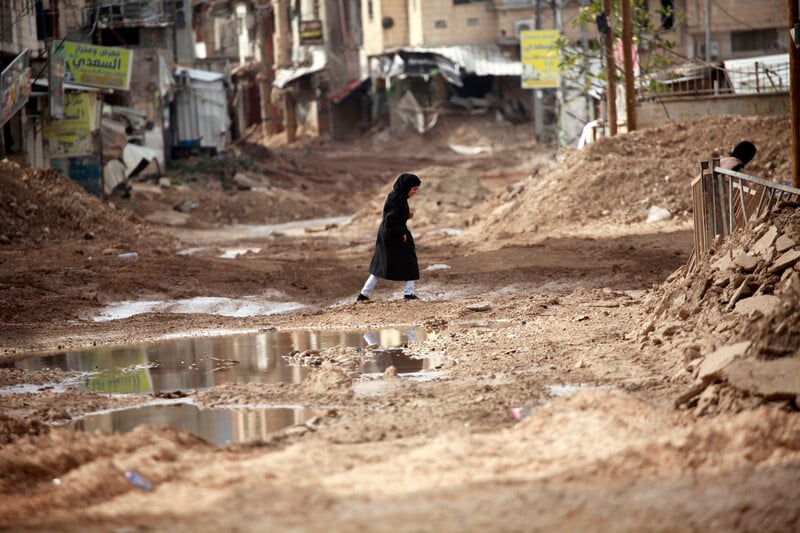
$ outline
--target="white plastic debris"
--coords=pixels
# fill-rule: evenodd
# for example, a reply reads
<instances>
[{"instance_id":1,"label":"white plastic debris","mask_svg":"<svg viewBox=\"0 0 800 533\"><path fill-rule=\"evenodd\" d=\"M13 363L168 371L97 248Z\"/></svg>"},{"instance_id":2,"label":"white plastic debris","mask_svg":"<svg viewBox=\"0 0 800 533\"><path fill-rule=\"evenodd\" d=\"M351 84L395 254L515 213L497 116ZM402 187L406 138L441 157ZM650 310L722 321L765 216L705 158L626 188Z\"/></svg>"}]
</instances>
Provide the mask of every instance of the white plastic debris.
<instances>
[{"instance_id":1,"label":"white plastic debris","mask_svg":"<svg viewBox=\"0 0 800 533\"><path fill-rule=\"evenodd\" d=\"M648 211L648 215L646 221L648 223L659 222L671 218L671 212L667 209L656 206L651 206Z\"/></svg>"}]
</instances>

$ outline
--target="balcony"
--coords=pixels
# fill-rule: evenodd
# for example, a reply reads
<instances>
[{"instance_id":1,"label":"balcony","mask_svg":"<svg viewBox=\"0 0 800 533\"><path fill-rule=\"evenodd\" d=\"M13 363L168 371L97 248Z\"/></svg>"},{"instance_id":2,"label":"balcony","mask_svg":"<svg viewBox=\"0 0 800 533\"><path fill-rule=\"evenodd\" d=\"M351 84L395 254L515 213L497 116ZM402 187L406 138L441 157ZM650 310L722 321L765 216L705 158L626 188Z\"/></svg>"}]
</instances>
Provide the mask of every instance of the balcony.
<instances>
[{"instance_id":1,"label":"balcony","mask_svg":"<svg viewBox=\"0 0 800 533\"><path fill-rule=\"evenodd\" d=\"M171 10L172 0L89 0L85 9L85 19L91 24L96 24L101 28L130 27L161 27L170 26L173 21Z\"/></svg>"}]
</instances>

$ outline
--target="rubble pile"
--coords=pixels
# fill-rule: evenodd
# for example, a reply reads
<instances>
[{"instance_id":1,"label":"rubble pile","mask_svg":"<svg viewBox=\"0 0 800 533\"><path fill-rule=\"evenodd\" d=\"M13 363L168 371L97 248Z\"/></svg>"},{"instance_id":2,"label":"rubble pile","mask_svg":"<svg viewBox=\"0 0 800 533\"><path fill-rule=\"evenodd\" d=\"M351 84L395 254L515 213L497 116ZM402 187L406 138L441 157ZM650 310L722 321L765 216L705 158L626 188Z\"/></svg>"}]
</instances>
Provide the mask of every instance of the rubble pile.
<instances>
[{"instance_id":1,"label":"rubble pile","mask_svg":"<svg viewBox=\"0 0 800 533\"><path fill-rule=\"evenodd\" d=\"M652 207L668 211L671 218L690 222L692 213L690 181L700 172L700 162L727 155L734 145L743 139L750 139L759 148L756 157L747 167L746 172L762 179L780 182L791 176L791 142L789 121L786 117L730 116L710 116L694 122L669 123L662 126L599 139L582 150L562 149L561 161L536 168L530 176L504 192L488 197L478 214L479 219L468 232L478 240L492 240L533 234L540 235L547 230L598 223L624 225L645 222Z\"/></svg>"},{"instance_id":2,"label":"rubble pile","mask_svg":"<svg viewBox=\"0 0 800 533\"><path fill-rule=\"evenodd\" d=\"M0 198L0 245L25 248L38 247L57 242L79 239L90 240L101 237L131 241L146 238L150 240L164 240L164 237L158 237L133 213L115 209L100 199L87 193L78 183L51 170L24 168L13 162L3 161L0 165L0 188L3 192Z\"/></svg>"},{"instance_id":3,"label":"rubble pile","mask_svg":"<svg viewBox=\"0 0 800 533\"><path fill-rule=\"evenodd\" d=\"M725 410L737 411L760 402L779 401L796 410L800 393L800 212L797 205L786 204L749 227L737 231L729 239L716 241L707 257L698 258L695 270L690 272L688 265L675 273L648 297L647 310L651 319L640 335L640 340L683 355L677 377L690 377L693 381L691 388L676 400L677 406L694 409L699 416Z\"/></svg>"}]
</instances>

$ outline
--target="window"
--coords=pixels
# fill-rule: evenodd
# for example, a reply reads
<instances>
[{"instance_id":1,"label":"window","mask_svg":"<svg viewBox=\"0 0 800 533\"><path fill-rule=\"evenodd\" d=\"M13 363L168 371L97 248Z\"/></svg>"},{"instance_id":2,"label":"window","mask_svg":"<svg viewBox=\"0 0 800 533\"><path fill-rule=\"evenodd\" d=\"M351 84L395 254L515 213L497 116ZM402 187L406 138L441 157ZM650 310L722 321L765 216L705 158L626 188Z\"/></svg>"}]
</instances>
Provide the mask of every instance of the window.
<instances>
[{"instance_id":1,"label":"window","mask_svg":"<svg viewBox=\"0 0 800 533\"><path fill-rule=\"evenodd\" d=\"M37 39L42 41L58 36L54 33L58 30L58 10L53 10L45 9L42 0L36 0L35 4L36 14Z\"/></svg>"},{"instance_id":2,"label":"window","mask_svg":"<svg viewBox=\"0 0 800 533\"><path fill-rule=\"evenodd\" d=\"M674 4L673 0L661 0L661 27L667 30L672 29L674 24Z\"/></svg>"},{"instance_id":3,"label":"window","mask_svg":"<svg viewBox=\"0 0 800 533\"><path fill-rule=\"evenodd\" d=\"M480 22L481 21L477 18L472 17L467 19L467 26L479 26Z\"/></svg>"},{"instance_id":4,"label":"window","mask_svg":"<svg viewBox=\"0 0 800 533\"><path fill-rule=\"evenodd\" d=\"M731 37L731 46L732 52L743 52L769 50L773 50L778 48L778 37L775 29L769 29L765 30L755 30L732 32Z\"/></svg>"},{"instance_id":5,"label":"window","mask_svg":"<svg viewBox=\"0 0 800 533\"><path fill-rule=\"evenodd\" d=\"M447 27L447 23L446 20L439 19L441 20L435 20L435 28L437 28L442 29Z\"/></svg>"},{"instance_id":6,"label":"window","mask_svg":"<svg viewBox=\"0 0 800 533\"><path fill-rule=\"evenodd\" d=\"M141 44L140 39L140 29L137 27L121 27L115 28L102 29L100 33L100 40L102 45L109 46L136 46Z\"/></svg>"},{"instance_id":7,"label":"window","mask_svg":"<svg viewBox=\"0 0 800 533\"><path fill-rule=\"evenodd\" d=\"M15 28L15 17L12 12L12 6L7 2L0 2L0 42L5 42L10 43L14 42Z\"/></svg>"},{"instance_id":8,"label":"window","mask_svg":"<svg viewBox=\"0 0 800 533\"><path fill-rule=\"evenodd\" d=\"M483 2L486 0L453 0L453 4L455 5L473 3Z\"/></svg>"},{"instance_id":9,"label":"window","mask_svg":"<svg viewBox=\"0 0 800 533\"><path fill-rule=\"evenodd\" d=\"M373 20L374 16L373 4L373 0L368 0L367 5L368 20Z\"/></svg>"}]
</instances>

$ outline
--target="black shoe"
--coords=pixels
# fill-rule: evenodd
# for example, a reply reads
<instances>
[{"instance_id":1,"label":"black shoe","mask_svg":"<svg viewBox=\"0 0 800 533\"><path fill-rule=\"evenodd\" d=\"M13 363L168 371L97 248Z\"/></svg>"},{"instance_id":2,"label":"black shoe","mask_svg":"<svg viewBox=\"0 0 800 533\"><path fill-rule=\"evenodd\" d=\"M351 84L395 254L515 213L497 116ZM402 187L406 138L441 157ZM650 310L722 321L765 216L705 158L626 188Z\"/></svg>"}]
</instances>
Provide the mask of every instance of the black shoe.
<instances>
[{"instance_id":1,"label":"black shoe","mask_svg":"<svg viewBox=\"0 0 800 533\"><path fill-rule=\"evenodd\" d=\"M416 300L420 299L414 294L411 294L409 295L404 295L404 299L409 300Z\"/></svg>"},{"instance_id":2,"label":"black shoe","mask_svg":"<svg viewBox=\"0 0 800 533\"><path fill-rule=\"evenodd\" d=\"M369 299L367 296L362 293L359 293L358 297L357 295L357 302L360 301L368 301Z\"/></svg>"}]
</instances>

